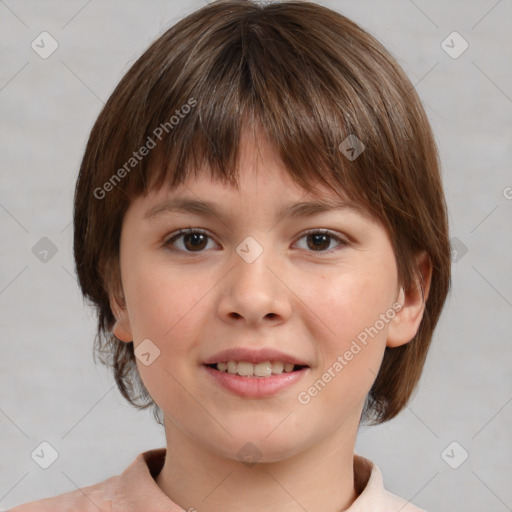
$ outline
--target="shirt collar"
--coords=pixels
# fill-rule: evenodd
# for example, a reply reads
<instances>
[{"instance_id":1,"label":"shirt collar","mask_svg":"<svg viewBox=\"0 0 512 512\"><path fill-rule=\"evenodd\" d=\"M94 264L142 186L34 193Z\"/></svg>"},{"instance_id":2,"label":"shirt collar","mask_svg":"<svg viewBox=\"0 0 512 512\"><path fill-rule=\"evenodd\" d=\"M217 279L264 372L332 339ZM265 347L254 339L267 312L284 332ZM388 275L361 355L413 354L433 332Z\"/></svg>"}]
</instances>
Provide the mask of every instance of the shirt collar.
<instances>
[{"instance_id":1,"label":"shirt collar","mask_svg":"<svg viewBox=\"0 0 512 512\"><path fill-rule=\"evenodd\" d=\"M182 508L173 502L158 486L155 481L164 464L166 453L166 447L147 451L139 454L129 467L120 475L119 488L120 500L123 504L123 512L133 512L150 507L152 511L165 512L185 512ZM358 496L347 512L365 512L369 510L380 510L386 492L384 488L382 474L378 467L370 460L358 455L354 455L354 465L355 489Z\"/></svg>"}]
</instances>

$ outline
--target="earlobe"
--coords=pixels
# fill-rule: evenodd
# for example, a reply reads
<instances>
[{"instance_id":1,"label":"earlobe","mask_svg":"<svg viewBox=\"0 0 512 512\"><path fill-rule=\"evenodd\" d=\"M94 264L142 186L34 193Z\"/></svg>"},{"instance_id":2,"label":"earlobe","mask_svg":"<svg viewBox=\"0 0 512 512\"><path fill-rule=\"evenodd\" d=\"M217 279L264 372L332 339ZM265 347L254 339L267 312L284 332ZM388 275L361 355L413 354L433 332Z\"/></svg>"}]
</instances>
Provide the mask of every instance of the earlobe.
<instances>
[{"instance_id":1,"label":"earlobe","mask_svg":"<svg viewBox=\"0 0 512 512\"><path fill-rule=\"evenodd\" d=\"M126 307L122 307L112 295L110 298L110 303L111 309L116 319L116 321L112 329L112 333L120 340L124 342L133 342L133 337Z\"/></svg>"},{"instance_id":2,"label":"earlobe","mask_svg":"<svg viewBox=\"0 0 512 512\"><path fill-rule=\"evenodd\" d=\"M416 280L408 290L401 289L397 300L402 306L389 323L388 334L386 345L388 347L396 347L404 345L412 340L416 334L418 330L425 311L425 307L430 288L432 272L432 265L429 256L424 250L417 257L417 266L418 272Z\"/></svg>"},{"instance_id":3,"label":"earlobe","mask_svg":"<svg viewBox=\"0 0 512 512\"><path fill-rule=\"evenodd\" d=\"M120 340L124 342L132 342L133 338L130 332L129 332L120 325L119 321L116 321L112 330L112 333Z\"/></svg>"}]
</instances>

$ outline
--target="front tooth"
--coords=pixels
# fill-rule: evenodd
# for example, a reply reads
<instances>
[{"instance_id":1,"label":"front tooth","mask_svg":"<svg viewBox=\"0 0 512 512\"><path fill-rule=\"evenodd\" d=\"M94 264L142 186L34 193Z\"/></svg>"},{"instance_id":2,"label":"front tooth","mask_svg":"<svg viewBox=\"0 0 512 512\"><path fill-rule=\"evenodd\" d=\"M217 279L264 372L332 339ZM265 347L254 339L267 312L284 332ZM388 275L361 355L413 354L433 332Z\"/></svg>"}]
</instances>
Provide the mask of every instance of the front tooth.
<instances>
[{"instance_id":1,"label":"front tooth","mask_svg":"<svg viewBox=\"0 0 512 512\"><path fill-rule=\"evenodd\" d=\"M250 376L254 375L254 366L252 363L239 361L238 364L238 374L242 376Z\"/></svg>"},{"instance_id":2,"label":"front tooth","mask_svg":"<svg viewBox=\"0 0 512 512\"><path fill-rule=\"evenodd\" d=\"M284 366L283 362L273 362L272 365L272 373L275 374L280 374L283 372Z\"/></svg>"},{"instance_id":3,"label":"front tooth","mask_svg":"<svg viewBox=\"0 0 512 512\"><path fill-rule=\"evenodd\" d=\"M256 364L244 361L228 361L226 362L221 362L217 363L217 370L231 374L238 374L242 376L249 376L268 377L273 374L280 375L283 371L289 373L293 371L294 367L294 363L284 363L280 361L273 362L267 361Z\"/></svg>"},{"instance_id":4,"label":"front tooth","mask_svg":"<svg viewBox=\"0 0 512 512\"><path fill-rule=\"evenodd\" d=\"M235 361L228 361L227 364L227 371L229 374L233 374L237 373L237 362Z\"/></svg>"},{"instance_id":5,"label":"front tooth","mask_svg":"<svg viewBox=\"0 0 512 512\"><path fill-rule=\"evenodd\" d=\"M254 375L261 377L267 377L271 375L272 373L272 366L269 360L265 362L259 363L255 365L254 366Z\"/></svg>"}]
</instances>

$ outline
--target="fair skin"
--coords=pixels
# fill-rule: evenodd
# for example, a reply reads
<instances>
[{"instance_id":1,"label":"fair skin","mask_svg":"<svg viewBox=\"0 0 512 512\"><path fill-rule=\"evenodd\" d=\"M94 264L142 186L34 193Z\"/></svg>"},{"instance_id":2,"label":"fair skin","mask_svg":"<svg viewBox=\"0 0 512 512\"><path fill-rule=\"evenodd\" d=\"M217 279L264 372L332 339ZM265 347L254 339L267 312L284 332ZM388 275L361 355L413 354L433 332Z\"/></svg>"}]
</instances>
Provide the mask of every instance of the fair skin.
<instances>
[{"instance_id":1,"label":"fair skin","mask_svg":"<svg viewBox=\"0 0 512 512\"><path fill-rule=\"evenodd\" d=\"M185 510L193 507L202 512L262 511L271 512L333 512L347 509L357 497L354 487L353 458L357 431L365 398L379 370L385 348L407 344L417 332L425 306L417 287L404 291L399 285L392 245L383 226L363 212L345 209L303 217L275 217L282 205L322 198L338 199L332 190L315 187L318 197L296 186L274 149L262 138L243 138L240 165L240 190L212 180L206 172L171 191L163 188L133 201L125 216L121 235L120 258L123 299L110 301L117 320L114 331L118 339L138 345L147 338L160 349L160 356L147 366L137 359L138 370L148 391L164 413L167 450L165 465L155 481L162 491ZM226 389L213 380L203 363L216 352L233 347L277 349L308 364L300 379L271 396L249 399ZM308 390L337 359L349 349L354 338L398 302L402 308L327 385L306 404L298 401L298 394ZM147 220L144 213L164 200L182 197L213 202L228 215L223 219L182 212L164 212ZM235 250L250 235L264 251L250 264ZM428 258L417 256L427 298L431 274ZM184 235L164 246L179 230L191 227L207 233L207 239ZM256 447L255 464L244 464L237 453L244 447L250 451ZM332 237L319 241L303 232L320 229L332 231Z\"/></svg>"}]
</instances>

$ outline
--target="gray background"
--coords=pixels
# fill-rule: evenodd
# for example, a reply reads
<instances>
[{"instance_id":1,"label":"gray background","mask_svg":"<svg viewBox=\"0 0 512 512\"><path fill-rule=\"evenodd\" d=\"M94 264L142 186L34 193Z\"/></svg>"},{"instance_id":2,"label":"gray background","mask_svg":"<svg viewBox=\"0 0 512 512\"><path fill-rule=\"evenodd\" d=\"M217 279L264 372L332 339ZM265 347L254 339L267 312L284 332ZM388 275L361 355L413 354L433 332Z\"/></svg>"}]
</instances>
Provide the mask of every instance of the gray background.
<instances>
[{"instance_id":1,"label":"gray background","mask_svg":"<svg viewBox=\"0 0 512 512\"><path fill-rule=\"evenodd\" d=\"M165 445L164 433L148 411L138 412L125 403L106 370L92 362L92 345L95 327L92 311L84 307L75 278L72 254L72 200L74 184L88 134L101 108L124 73L151 41L176 21L205 3L201 1L26 1L0 0L0 226L2 239L0 280L1 336L0 379L0 509L94 484L123 471L139 452ZM512 199L512 123L512 0L434 1L419 0L353 1L322 1L356 21L382 41L404 68L422 97L440 147L454 248L453 289L436 332L420 386L406 410L390 423L361 430L355 450L380 465L388 489L430 511L512 511L512 376L511 340L512 322ZM44 440L57 449L59 458L45 471L29 455ZM42 31L48 31L60 46L49 58L43 60L30 46ZM455 30L470 44L457 59L448 55L440 44ZM58 252L43 262L33 248L44 236L51 240ZM455 52L462 48L460 41L447 39ZM465 449L470 457L454 470L463 459Z\"/></svg>"}]
</instances>

